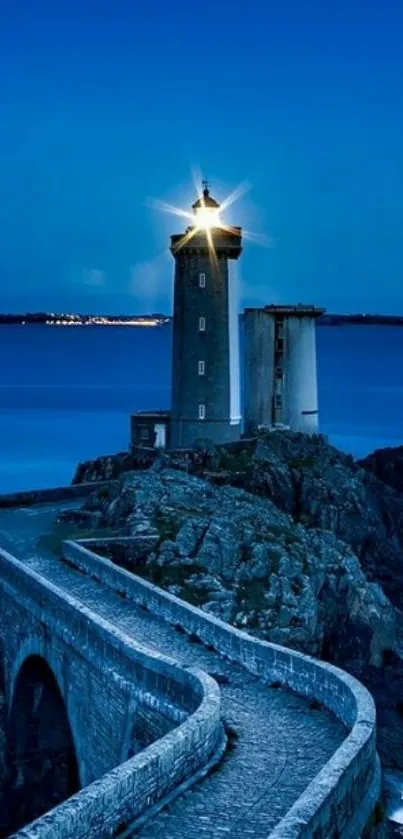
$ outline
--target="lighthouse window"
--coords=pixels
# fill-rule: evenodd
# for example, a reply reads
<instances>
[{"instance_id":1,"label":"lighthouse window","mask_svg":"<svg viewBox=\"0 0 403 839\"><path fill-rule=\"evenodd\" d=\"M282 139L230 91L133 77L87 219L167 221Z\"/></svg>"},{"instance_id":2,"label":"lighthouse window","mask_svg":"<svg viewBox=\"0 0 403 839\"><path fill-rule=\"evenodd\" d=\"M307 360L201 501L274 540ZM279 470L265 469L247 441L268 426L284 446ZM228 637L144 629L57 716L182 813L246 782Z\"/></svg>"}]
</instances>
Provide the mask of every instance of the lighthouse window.
<instances>
[{"instance_id":1,"label":"lighthouse window","mask_svg":"<svg viewBox=\"0 0 403 839\"><path fill-rule=\"evenodd\" d=\"M140 440L145 441L145 440L149 441L149 430L148 426L143 425L139 425L139 432Z\"/></svg>"},{"instance_id":2,"label":"lighthouse window","mask_svg":"<svg viewBox=\"0 0 403 839\"><path fill-rule=\"evenodd\" d=\"M203 376L205 373L205 364L204 360L199 360L198 365L198 372L199 376Z\"/></svg>"},{"instance_id":3,"label":"lighthouse window","mask_svg":"<svg viewBox=\"0 0 403 839\"><path fill-rule=\"evenodd\" d=\"M205 273L200 273L199 276L199 286L200 288L204 288L206 285L206 277Z\"/></svg>"},{"instance_id":4,"label":"lighthouse window","mask_svg":"<svg viewBox=\"0 0 403 839\"><path fill-rule=\"evenodd\" d=\"M282 392L282 390L283 382L281 378L277 378L275 381L275 390L276 394L281 394Z\"/></svg>"},{"instance_id":5,"label":"lighthouse window","mask_svg":"<svg viewBox=\"0 0 403 839\"><path fill-rule=\"evenodd\" d=\"M199 331L205 331L206 327L206 320L203 316L199 318Z\"/></svg>"},{"instance_id":6,"label":"lighthouse window","mask_svg":"<svg viewBox=\"0 0 403 839\"><path fill-rule=\"evenodd\" d=\"M205 418L205 405L203 404L199 404L198 412L199 420L204 420Z\"/></svg>"}]
</instances>

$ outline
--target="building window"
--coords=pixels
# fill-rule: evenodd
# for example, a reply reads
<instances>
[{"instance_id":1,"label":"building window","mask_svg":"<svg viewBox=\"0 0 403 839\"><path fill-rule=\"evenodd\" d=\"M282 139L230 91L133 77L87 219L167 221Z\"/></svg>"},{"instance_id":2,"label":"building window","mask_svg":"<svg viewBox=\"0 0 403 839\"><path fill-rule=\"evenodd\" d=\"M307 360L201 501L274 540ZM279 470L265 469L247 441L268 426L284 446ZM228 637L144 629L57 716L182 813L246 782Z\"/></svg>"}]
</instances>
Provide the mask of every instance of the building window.
<instances>
[{"instance_id":1,"label":"building window","mask_svg":"<svg viewBox=\"0 0 403 839\"><path fill-rule=\"evenodd\" d=\"M150 436L149 434L149 430L148 426L140 425L139 428L139 432L140 440L144 441L146 440L148 441Z\"/></svg>"},{"instance_id":2,"label":"building window","mask_svg":"<svg viewBox=\"0 0 403 839\"><path fill-rule=\"evenodd\" d=\"M198 411L199 420L204 420L205 418L205 405L203 404L199 404Z\"/></svg>"},{"instance_id":3,"label":"building window","mask_svg":"<svg viewBox=\"0 0 403 839\"><path fill-rule=\"evenodd\" d=\"M205 273L199 273L199 287L201 288L205 288L206 284L206 277Z\"/></svg>"},{"instance_id":4,"label":"building window","mask_svg":"<svg viewBox=\"0 0 403 839\"><path fill-rule=\"evenodd\" d=\"M205 364L204 360L200 360L199 362L198 360L198 372L199 376L204 376L205 374Z\"/></svg>"},{"instance_id":5,"label":"building window","mask_svg":"<svg viewBox=\"0 0 403 839\"><path fill-rule=\"evenodd\" d=\"M200 332L204 332L206 328L206 319L203 315L202 317L199 317L199 330Z\"/></svg>"}]
</instances>

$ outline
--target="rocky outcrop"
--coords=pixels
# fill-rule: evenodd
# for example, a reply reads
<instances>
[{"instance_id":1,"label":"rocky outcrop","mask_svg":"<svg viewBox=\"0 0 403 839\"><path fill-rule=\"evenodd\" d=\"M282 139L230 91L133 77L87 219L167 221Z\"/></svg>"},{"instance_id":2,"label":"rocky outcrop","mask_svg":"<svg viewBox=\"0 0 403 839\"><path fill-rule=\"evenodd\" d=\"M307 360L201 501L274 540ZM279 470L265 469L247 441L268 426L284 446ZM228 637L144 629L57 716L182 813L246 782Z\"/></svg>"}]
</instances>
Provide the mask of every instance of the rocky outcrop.
<instances>
[{"instance_id":1,"label":"rocky outcrop","mask_svg":"<svg viewBox=\"0 0 403 839\"><path fill-rule=\"evenodd\" d=\"M396 490L400 493L403 493L403 446L393 447L389 447L376 450L365 458L359 461L359 465L376 476L376 477Z\"/></svg>"},{"instance_id":2,"label":"rocky outcrop","mask_svg":"<svg viewBox=\"0 0 403 839\"><path fill-rule=\"evenodd\" d=\"M261 435L250 441L239 441L231 446L215 447L207 441L200 441L192 452L163 455L159 461L170 467L203 477L216 484L228 484L242 488L253 494L270 499L278 508L292 516L293 520L311 529L329 530L349 545L357 556L369 580L380 583L388 597L399 607L403 608L403 495L395 489L391 476L388 485L380 480L374 468L355 462L352 456L344 454L328 444L323 435L309 436L297 433L280 431ZM124 453L111 457L100 458L79 466L74 479L77 483L118 477L128 471L148 468L154 459L153 454L142 456ZM396 466L394 471L389 457L389 472L395 475L394 483L398 486L399 465L403 452L403 446L396 454Z\"/></svg>"},{"instance_id":3,"label":"rocky outcrop","mask_svg":"<svg viewBox=\"0 0 403 839\"><path fill-rule=\"evenodd\" d=\"M109 470L118 479L86 500L85 511L97 525L134 539L131 551L119 550L113 558L219 617L269 640L287 645L339 664L363 680L377 700L380 750L386 764L403 768L403 670L400 654L403 625L400 610L403 606L403 496L393 485L382 482L374 469L363 466L328 444L325 438L281 431L263 434L231 446L216 447L202 440L193 451L162 455L146 472L143 464L119 458ZM89 470L105 479L105 465L99 470L100 460L82 473L88 481Z\"/></svg>"},{"instance_id":4,"label":"rocky outcrop","mask_svg":"<svg viewBox=\"0 0 403 839\"><path fill-rule=\"evenodd\" d=\"M117 454L102 456L93 460L83 462L78 464L72 481L73 485L78 484L95 482L114 479L124 473L133 470L148 468L155 459L153 453L140 455L137 455L130 452L122 452Z\"/></svg>"},{"instance_id":5,"label":"rocky outcrop","mask_svg":"<svg viewBox=\"0 0 403 839\"><path fill-rule=\"evenodd\" d=\"M379 585L368 582L353 551L331 532L310 528L298 523L268 500L233 486L217 487L200 478L156 465L146 472L131 473L110 491L110 497L92 495L86 502L87 513L101 512L100 526L114 529L151 547L142 564L153 579L157 579L177 594L201 605L207 610L238 626L246 628L270 640L337 661L348 659L357 673L367 665L381 666L385 651L393 647L395 627L394 611Z\"/></svg>"},{"instance_id":6,"label":"rocky outcrop","mask_svg":"<svg viewBox=\"0 0 403 839\"><path fill-rule=\"evenodd\" d=\"M380 583L388 597L399 607L403 607L403 496L356 463L352 457L344 454L328 444L323 437L279 432L259 437L249 454L249 465L242 479L238 478L238 483L253 493L270 498L278 507L292 515L293 519L307 527L331 531L349 545L359 559L362 567L369 579ZM228 470L228 457L224 463Z\"/></svg>"}]
</instances>

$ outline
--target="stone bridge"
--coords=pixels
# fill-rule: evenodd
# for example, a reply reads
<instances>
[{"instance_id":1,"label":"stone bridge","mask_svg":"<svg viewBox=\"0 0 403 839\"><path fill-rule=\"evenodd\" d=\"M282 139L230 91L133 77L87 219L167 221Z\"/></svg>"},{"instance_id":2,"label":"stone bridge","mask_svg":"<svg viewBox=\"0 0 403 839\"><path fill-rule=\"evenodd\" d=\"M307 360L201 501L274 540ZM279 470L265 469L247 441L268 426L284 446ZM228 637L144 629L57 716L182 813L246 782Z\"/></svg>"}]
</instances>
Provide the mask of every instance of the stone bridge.
<instances>
[{"instance_id":1,"label":"stone bridge","mask_svg":"<svg viewBox=\"0 0 403 839\"><path fill-rule=\"evenodd\" d=\"M62 558L50 552L39 536L48 532L56 514L87 488L83 487L0 499L0 631L3 662L9 773L7 784L8 818L3 828L5 836L17 830L19 839L98 839L135 836L183 839L197 833L207 837L294 839L300 837L357 839L370 820L379 795L380 775L375 742L375 710L371 696L356 680L334 667L286 649L257 640L119 568L99 553L103 542L64 543Z\"/></svg>"}]
</instances>

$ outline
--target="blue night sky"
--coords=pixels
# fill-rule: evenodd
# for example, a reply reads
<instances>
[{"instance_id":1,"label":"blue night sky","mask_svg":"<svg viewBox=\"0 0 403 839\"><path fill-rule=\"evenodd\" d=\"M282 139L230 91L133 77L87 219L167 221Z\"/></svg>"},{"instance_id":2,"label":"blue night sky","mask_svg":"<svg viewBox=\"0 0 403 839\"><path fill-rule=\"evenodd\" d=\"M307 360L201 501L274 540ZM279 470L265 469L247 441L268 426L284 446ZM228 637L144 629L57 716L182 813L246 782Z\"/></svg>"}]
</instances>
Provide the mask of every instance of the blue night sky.
<instances>
[{"instance_id":1,"label":"blue night sky","mask_svg":"<svg viewBox=\"0 0 403 839\"><path fill-rule=\"evenodd\" d=\"M239 267L243 303L314 302L334 310L371 310L403 313L403 3L399 0L204 0L199 4L190 0L0 0L0 311L28 309L114 311L167 310L171 307L172 261L167 251L169 233L182 231L183 221L149 207L152 198L186 206L195 199L191 171L198 166L212 183L212 192L220 199L246 178L253 188L232 207L227 219L271 240L271 248L247 242Z\"/></svg>"}]
</instances>

